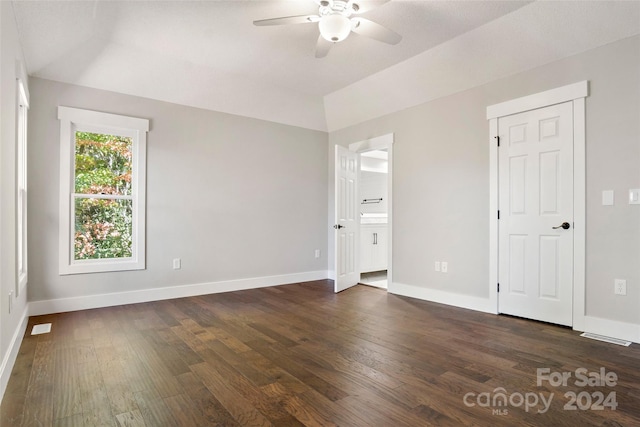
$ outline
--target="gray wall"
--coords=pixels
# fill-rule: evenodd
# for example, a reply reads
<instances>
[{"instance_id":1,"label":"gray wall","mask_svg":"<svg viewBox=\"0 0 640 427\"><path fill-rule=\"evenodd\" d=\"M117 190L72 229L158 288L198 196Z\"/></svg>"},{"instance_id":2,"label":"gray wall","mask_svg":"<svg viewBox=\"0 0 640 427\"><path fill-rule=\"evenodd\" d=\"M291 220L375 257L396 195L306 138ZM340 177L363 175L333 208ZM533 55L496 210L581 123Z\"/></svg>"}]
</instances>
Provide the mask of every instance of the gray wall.
<instances>
[{"instance_id":1,"label":"gray wall","mask_svg":"<svg viewBox=\"0 0 640 427\"><path fill-rule=\"evenodd\" d=\"M327 134L320 132L136 97L32 78L31 83L32 108L30 114L29 181L30 193L29 204L30 272L29 299L33 301L276 275L327 270L326 254ZM147 154L147 270L139 271L60 276L58 272L59 123L56 110L59 105L102 111L150 119ZM172 258L182 258L182 270L172 270ZM321 249L323 255L319 260L314 258L314 249Z\"/></svg>"},{"instance_id":2,"label":"gray wall","mask_svg":"<svg viewBox=\"0 0 640 427\"><path fill-rule=\"evenodd\" d=\"M17 62L23 62L22 52L19 44L17 31L10 2L0 2L0 134L1 138L0 155L0 273L0 361L4 361L14 335L20 329L20 322L26 311L27 303L26 292L15 297L17 279L16 268L16 141L16 81L17 75L16 68ZM9 313L9 291L13 292L12 300L13 310ZM2 381L7 380L11 364L2 374Z\"/></svg>"},{"instance_id":3,"label":"gray wall","mask_svg":"<svg viewBox=\"0 0 640 427\"><path fill-rule=\"evenodd\" d=\"M334 144L343 145L389 133L395 133L393 175L393 282L480 297L488 297L489 258L489 162L487 106L504 101L584 80L590 80L590 95L587 99L587 251L586 315L640 325L640 206L627 204L626 195L629 188L640 188L640 37L636 36L445 98L330 133L328 153L333 153ZM614 278L627 278L628 295L624 297L613 295ZM601 191L611 189L616 191L616 206L601 206ZM434 273L434 260L449 261L449 274ZM329 190L329 217L332 224L333 191ZM332 177L332 157L327 176ZM333 247L331 232L328 246ZM334 265L330 253L330 269Z\"/></svg>"}]
</instances>

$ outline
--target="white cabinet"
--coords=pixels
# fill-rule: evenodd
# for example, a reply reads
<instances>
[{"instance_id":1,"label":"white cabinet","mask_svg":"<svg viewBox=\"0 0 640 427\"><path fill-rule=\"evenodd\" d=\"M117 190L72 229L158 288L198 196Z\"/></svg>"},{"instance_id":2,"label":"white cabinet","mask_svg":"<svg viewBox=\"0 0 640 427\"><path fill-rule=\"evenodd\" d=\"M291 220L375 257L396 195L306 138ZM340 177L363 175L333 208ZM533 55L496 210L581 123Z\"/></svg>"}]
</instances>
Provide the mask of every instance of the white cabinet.
<instances>
[{"instance_id":1,"label":"white cabinet","mask_svg":"<svg viewBox=\"0 0 640 427\"><path fill-rule=\"evenodd\" d=\"M365 272L378 271L387 269L387 224L362 224L360 231L360 271Z\"/></svg>"}]
</instances>

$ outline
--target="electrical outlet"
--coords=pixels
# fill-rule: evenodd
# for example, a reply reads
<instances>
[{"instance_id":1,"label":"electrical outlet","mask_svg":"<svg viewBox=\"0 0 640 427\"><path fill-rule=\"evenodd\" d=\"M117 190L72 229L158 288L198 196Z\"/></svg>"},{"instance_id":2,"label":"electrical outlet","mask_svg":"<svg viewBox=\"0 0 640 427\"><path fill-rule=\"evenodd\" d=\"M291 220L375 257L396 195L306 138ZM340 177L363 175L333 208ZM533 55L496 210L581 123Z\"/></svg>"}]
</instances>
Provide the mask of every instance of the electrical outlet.
<instances>
[{"instance_id":1,"label":"electrical outlet","mask_svg":"<svg viewBox=\"0 0 640 427\"><path fill-rule=\"evenodd\" d=\"M614 282L614 293L617 295L626 295L626 280L622 279L615 279Z\"/></svg>"},{"instance_id":2,"label":"electrical outlet","mask_svg":"<svg viewBox=\"0 0 640 427\"><path fill-rule=\"evenodd\" d=\"M320 258L321 254L321 253L320 249L316 249L315 252L315 258Z\"/></svg>"},{"instance_id":3,"label":"electrical outlet","mask_svg":"<svg viewBox=\"0 0 640 427\"><path fill-rule=\"evenodd\" d=\"M181 269L181 260L180 258L176 258L174 259L173 260L173 269L176 270Z\"/></svg>"},{"instance_id":4,"label":"electrical outlet","mask_svg":"<svg viewBox=\"0 0 640 427\"><path fill-rule=\"evenodd\" d=\"M443 273L447 273L448 271L448 262L443 262L445 261L441 262L441 270Z\"/></svg>"},{"instance_id":5,"label":"electrical outlet","mask_svg":"<svg viewBox=\"0 0 640 427\"><path fill-rule=\"evenodd\" d=\"M440 272L441 269L441 265L440 261L435 261L435 267L434 267L436 272Z\"/></svg>"}]
</instances>

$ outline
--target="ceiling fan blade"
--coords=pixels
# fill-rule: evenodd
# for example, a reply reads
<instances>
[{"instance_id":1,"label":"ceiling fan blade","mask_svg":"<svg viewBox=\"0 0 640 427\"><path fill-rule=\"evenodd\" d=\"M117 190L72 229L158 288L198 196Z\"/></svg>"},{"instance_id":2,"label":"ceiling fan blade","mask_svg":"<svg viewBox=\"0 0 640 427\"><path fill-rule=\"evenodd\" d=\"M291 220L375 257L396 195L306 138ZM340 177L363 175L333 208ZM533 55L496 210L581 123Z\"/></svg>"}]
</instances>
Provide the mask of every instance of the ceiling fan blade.
<instances>
[{"instance_id":1,"label":"ceiling fan blade","mask_svg":"<svg viewBox=\"0 0 640 427\"><path fill-rule=\"evenodd\" d=\"M318 22L321 18L317 15L302 15L298 16L295 16L266 19L253 21L253 24L257 26L285 25L288 24L300 24Z\"/></svg>"},{"instance_id":2,"label":"ceiling fan blade","mask_svg":"<svg viewBox=\"0 0 640 427\"><path fill-rule=\"evenodd\" d=\"M398 43L402 40L402 36L383 26L374 22L363 18L358 17L356 18L352 18L352 31L358 34L369 37L382 42L394 45Z\"/></svg>"},{"instance_id":3,"label":"ceiling fan blade","mask_svg":"<svg viewBox=\"0 0 640 427\"><path fill-rule=\"evenodd\" d=\"M329 51L334 43L329 41L325 39L320 35L317 42L316 46L315 57L318 58L322 58L326 57Z\"/></svg>"},{"instance_id":4,"label":"ceiling fan blade","mask_svg":"<svg viewBox=\"0 0 640 427\"><path fill-rule=\"evenodd\" d=\"M382 5L390 1L391 0L350 0L351 8L353 9L353 13L358 14L364 13L369 11Z\"/></svg>"}]
</instances>

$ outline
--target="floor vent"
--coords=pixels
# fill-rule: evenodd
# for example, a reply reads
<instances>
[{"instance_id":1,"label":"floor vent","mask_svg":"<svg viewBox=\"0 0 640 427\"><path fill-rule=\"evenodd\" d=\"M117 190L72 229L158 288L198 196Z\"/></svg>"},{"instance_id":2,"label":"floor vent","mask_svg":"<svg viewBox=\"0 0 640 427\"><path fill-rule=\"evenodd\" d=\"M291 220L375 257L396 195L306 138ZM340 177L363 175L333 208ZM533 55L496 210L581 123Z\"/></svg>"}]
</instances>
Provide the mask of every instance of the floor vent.
<instances>
[{"instance_id":1,"label":"floor vent","mask_svg":"<svg viewBox=\"0 0 640 427\"><path fill-rule=\"evenodd\" d=\"M41 334L50 333L52 324L50 323L45 323L47 324L42 324L34 325L32 329L31 335L37 335Z\"/></svg>"},{"instance_id":2,"label":"floor vent","mask_svg":"<svg viewBox=\"0 0 640 427\"><path fill-rule=\"evenodd\" d=\"M615 338L605 336L591 333L586 333L586 332L580 335L580 336L596 340L614 344L624 346L630 346L631 342Z\"/></svg>"}]
</instances>

